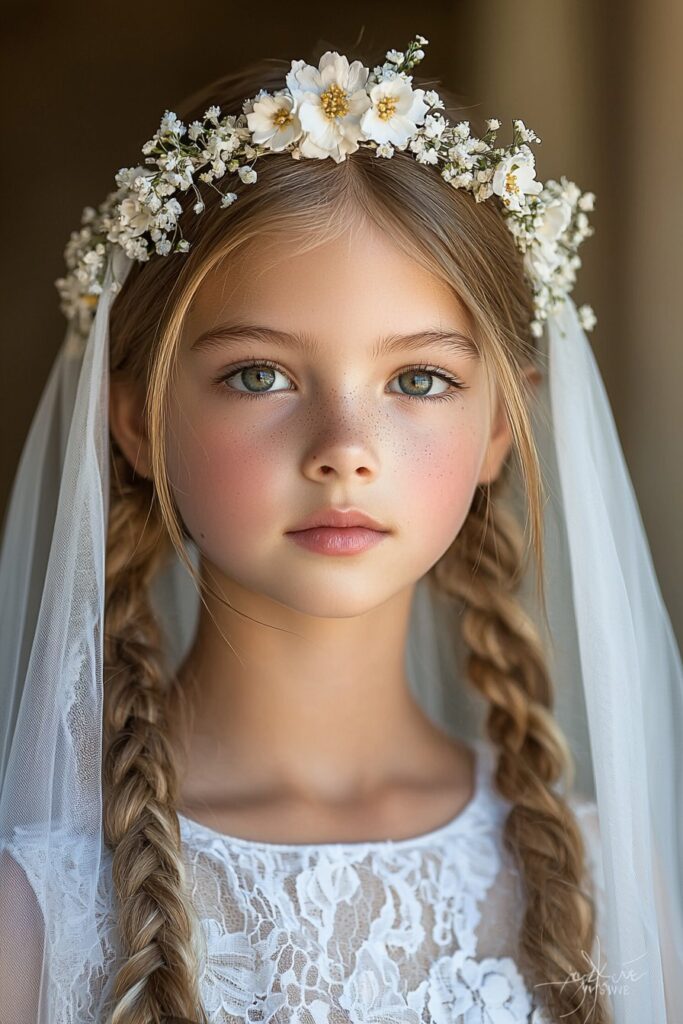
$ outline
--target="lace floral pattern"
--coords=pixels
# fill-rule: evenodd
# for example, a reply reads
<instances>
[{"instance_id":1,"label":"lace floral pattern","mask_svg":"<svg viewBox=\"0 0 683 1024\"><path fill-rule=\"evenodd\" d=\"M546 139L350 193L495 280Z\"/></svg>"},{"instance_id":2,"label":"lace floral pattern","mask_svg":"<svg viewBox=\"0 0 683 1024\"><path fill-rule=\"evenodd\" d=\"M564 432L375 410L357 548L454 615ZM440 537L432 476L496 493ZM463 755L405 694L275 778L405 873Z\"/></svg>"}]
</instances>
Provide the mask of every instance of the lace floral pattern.
<instances>
[{"instance_id":1,"label":"lace floral pattern","mask_svg":"<svg viewBox=\"0 0 683 1024\"><path fill-rule=\"evenodd\" d=\"M523 908L520 880L501 843L502 824L509 808L490 785L493 752L484 741L478 740L475 794L452 821L426 834L402 840L304 845L275 844L226 836L179 815L187 875L200 926L200 993L211 1024L480 1024L548 1024L515 961L516 926ZM106 894L110 891L110 860L105 862L98 896L102 946L89 965L70 966L72 985L65 984L58 1019L65 1024L103 1022L118 961L115 925ZM597 815L593 801L571 798L585 834L600 927L602 908ZM26 835L12 852L32 883L38 877ZM67 885L72 856L65 859L63 877L56 862L50 867L54 891L75 891Z\"/></svg>"}]
</instances>

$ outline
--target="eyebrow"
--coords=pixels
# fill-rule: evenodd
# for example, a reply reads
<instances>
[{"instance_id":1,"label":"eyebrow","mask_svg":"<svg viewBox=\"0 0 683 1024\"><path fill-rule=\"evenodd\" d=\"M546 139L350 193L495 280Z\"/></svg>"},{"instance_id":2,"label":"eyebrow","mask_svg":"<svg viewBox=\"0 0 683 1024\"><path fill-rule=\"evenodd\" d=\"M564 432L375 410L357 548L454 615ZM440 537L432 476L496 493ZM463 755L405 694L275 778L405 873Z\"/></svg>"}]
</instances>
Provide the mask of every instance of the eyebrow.
<instances>
[{"instance_id":1,"label":"eyebrow","mask_svg":"<svg viewBox=\"0 0 683 1024\"><path fill-rule=\"evenodd\" d=\"M246 339L263 341L306 354L315 355L320 353L320 343L307 332L289 332L261 325L242 322L218 324L199 335L191 344L191 351L202 351L227 346ZM479 350L473 338L455 329L426 328L426 329L403 335L390 335L379 338L371 353L372 358L376 359L384 355L407 349L417 349L431 345L461 356L479 357Z\"/></svg>"}]
</instances>

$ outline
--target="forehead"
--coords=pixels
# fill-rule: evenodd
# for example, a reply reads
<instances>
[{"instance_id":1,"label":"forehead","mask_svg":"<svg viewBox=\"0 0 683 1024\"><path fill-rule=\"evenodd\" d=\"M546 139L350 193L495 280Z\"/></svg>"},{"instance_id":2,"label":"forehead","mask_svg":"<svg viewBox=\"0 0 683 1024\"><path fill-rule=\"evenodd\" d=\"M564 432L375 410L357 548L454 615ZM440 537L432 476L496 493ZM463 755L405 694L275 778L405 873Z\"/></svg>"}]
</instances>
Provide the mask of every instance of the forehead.
<instances>
[{"instance_id":1,"label":"forehead","mask_svg":"<svg viewBox=\"0 0 683 1024\"><path fill-rule=\"evenodd\" d=\"M223 320L258 316L260 321L275 327L304 330L333 342L343 336L347 344L351 336L374 340L376 333L407 332L429 325L472 331L471 319L463 303L451 288L402 250L378 229L363 225L301 252L300 242L285 235L262 242L258 240L222 261L208 273L193 297L186 319L187 333L195 336Z\"/></svg>"}]
</instances>

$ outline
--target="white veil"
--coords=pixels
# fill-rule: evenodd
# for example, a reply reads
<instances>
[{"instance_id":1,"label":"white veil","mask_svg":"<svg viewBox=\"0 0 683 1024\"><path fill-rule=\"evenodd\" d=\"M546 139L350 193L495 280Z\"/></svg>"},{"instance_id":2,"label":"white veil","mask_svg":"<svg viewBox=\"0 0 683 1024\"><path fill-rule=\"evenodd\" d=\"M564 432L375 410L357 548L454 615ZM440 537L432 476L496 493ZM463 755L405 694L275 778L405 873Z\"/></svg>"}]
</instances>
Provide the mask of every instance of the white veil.
<instances>
[{"instance_id":1,"label":"white veil","mask_svg":"<svg viewBox=\"0 0 683 1024\"><path fill-rule=\"evenodd\" d=\"M107 266L104 286L85 349L70 327L48 379L21 457L5 521L0 567L0 968L12 980L12 1006L0 1006L2 1024L61 1024L88 1019L88 979L104 961L98 918L103 853L101 779L104 568L108 499L108 329L112 282L123 283L132 263L119 249ZM600 375L571 297L546 325L548 374L540 395L535 431L550 497L546 510L546 589L553 639L549 654L558 695L556 713L576 756L580 789L598 801L607 916L602 937L616 1024L676 1024L683 1019L683 853L680 743L683 738L683 671ZM410 677L427 710L448 727L469 735L478 730L478 709L466 686L454 687L458 656L450 611L422 580L416 589L406 656ZM155 583L154 600L164 628L171 666L178 664L193 635L200 601L186 570L176 557ZM35 851L26 874L7 850L23 845ZM54 979L69 977L68 990Z\"/></svg>"}]
</instances>

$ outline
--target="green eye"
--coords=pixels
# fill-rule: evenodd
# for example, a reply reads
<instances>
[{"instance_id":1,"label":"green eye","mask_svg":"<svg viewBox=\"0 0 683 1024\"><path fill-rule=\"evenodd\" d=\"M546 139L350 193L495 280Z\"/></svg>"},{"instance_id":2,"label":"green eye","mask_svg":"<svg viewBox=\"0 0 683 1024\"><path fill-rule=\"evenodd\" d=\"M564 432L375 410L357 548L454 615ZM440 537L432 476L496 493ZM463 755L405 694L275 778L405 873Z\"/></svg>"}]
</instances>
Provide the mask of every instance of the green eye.
<instances>
[{"instance_id":1,"label":"green eye","mask_svg":"<svg viewBox=\"0 0 683 1024\"><path fill-rule=\"evenodd\" d=\"M234 367L215 380L216 384L241 397L256 398L272 393L295 390L291 387L273 388L277 373L290 380L289 376L272 360L252 360ZM416 387L420 393L412 393L401 391L389 391L404 398L421 401L447 400L453 397L458 390L466 390L466 385L449 373L441 368L424 364L406 368L391 380L401 381L405 378L407 387ZM440 380L447 386L443 391L430 394L434 379ZM239 387L229 382L235 378L247 387Z\"/></svg>"}]
</instances>

